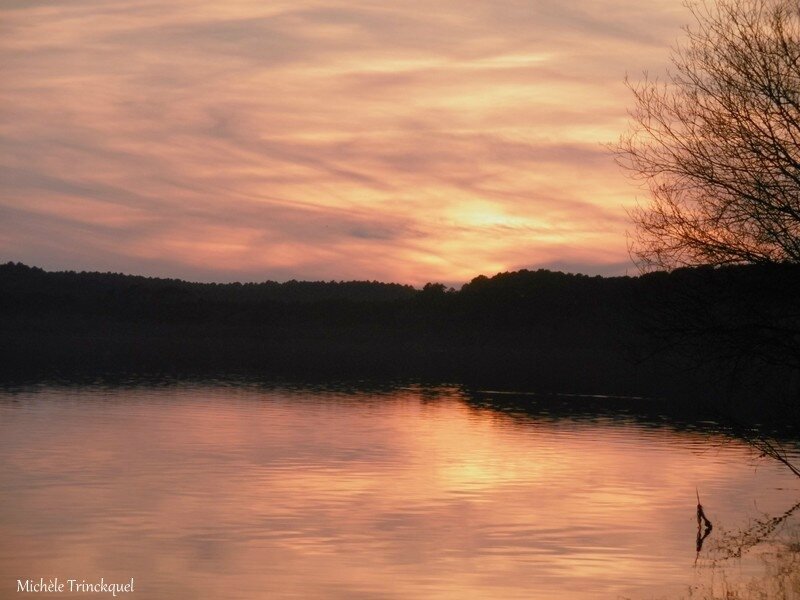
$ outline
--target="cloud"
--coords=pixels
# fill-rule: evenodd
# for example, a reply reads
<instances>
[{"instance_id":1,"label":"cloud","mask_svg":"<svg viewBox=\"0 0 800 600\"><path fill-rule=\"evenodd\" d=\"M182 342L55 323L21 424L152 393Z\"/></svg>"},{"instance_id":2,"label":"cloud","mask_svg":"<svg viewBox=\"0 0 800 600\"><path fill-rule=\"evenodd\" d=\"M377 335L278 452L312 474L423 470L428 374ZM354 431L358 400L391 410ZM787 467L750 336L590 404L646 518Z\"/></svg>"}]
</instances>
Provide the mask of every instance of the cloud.
<instances>
[{"instance_id":1,"label":"cloud","mask_svg":"<svg viewBox=\"0 0 800 600\"><path fill-rule=\"evenodd\" d=\"M0 10L0 55L6 72L0 92L0 212L0 252L5 258L59 268L111 270L209 279L364 278L420 283L434 279L455 283L517 266L575 265L588 272L608 272L627 261L625 206L633 204L635 193L602 146L623 131L629 99L621 80L625 72L662 66L683 17L679 1L663 0L654 3L527 0L384 4L363 1L191 2L79 0L75 2L5 2Z\"/></svg>"}]
</instances>

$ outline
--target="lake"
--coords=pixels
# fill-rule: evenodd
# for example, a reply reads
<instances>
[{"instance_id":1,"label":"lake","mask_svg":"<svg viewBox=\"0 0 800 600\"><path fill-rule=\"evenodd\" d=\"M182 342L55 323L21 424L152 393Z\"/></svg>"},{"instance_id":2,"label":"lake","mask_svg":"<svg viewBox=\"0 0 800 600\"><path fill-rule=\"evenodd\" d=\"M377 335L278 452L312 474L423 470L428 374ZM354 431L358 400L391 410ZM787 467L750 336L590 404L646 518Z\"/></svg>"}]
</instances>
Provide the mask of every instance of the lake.
<instances>
[{"instance_id":1,"label":"lake","mask_svg":"<svg viewBox=\"0 0 800 600\"><path fill-rule=\"evenodd\" d=\"M631 399L622 410L607 410L615 399L504 394L451 386L341 384L320 386L227 381L194 382L144 382L31 385L0 391L0 597L61 597L56 594L16 594L17 579L134 582L134 592L122 598L279 598L571 598L800 598L800 480L778 462L762 457L712 422L683 422L657 413L648 418L629 408L649 401ZM714 527L697 553L696 493Z\"/></svg>"}]
</instances>

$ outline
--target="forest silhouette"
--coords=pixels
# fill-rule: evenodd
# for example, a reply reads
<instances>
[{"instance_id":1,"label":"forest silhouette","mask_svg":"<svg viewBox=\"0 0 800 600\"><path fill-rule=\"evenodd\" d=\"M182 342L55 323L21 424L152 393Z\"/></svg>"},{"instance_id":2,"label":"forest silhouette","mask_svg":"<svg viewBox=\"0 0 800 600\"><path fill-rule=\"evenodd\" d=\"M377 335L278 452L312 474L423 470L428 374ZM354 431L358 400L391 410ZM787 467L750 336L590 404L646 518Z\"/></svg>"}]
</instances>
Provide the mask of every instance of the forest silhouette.
<instances>
[{"instance_id":1,"label":"forest silhouette","mask_svg":"<svg viewBox=\"0 0 800 600\"><path fill-rule=\"evenodd\" d=\"M364 281L213 284L95 272L51 272L17 263L0 264L0 332L5 342L0 353L4 378L107 373L184 373L207 376L219 373L253 373L292 377L410 378L569 393L634 395L713 403L735 414L762 421L771 414L783 421L797 422L798 372L800 368L800 266L790 264L687 268L628 277L606 277L524 270L477 277L457 290L433 282L419 290L407 285Z\"/></svg>"}]
</instances>

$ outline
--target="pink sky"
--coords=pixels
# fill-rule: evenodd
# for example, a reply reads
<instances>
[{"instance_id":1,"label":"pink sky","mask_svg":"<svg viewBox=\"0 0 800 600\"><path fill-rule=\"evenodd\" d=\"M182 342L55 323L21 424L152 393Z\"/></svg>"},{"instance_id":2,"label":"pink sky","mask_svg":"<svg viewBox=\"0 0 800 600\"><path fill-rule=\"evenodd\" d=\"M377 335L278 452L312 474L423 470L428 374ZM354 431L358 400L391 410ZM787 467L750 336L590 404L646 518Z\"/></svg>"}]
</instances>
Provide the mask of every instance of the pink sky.
<instances>
[{"instance_id":1,"label":"pink sky","mask_svg":"<svg viewBox=\"0 0 800 600\"><path fill-rule=\"evenodd\" d=\"M618 168L603 144L615 141L626 126L630 95L623 83L625 73L662 70L688 16L680 0L571 0L404 0L394 3L363 0L228 0L5 0L0 6L0 260L21 261L50 269L105 270L202 280L373 279L419 284L429 281L461 283L477 275L522 268L546 268L604 274L632 272L624 233L631 227L624 209L647 197Z\"/></svg>"}]
</instances>

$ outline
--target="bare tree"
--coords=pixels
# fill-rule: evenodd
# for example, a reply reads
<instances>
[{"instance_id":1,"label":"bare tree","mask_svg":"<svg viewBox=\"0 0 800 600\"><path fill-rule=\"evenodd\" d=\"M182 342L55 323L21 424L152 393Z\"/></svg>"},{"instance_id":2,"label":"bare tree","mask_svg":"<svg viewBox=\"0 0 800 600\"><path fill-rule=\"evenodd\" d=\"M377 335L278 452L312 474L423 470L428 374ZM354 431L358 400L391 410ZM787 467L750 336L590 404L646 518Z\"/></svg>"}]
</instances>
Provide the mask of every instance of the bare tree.
<instances>
[{"instance_id":1,"label":"bare tree","mask_svg":"<svg viewBox=\"0 0 800 600\"><path fill-rule=\"evenodd\" d=\"M636 228L630 249L642 268L671 268L701 264L800 263L800 3L796 0L706 0L689 5L694 22L686 28L687 40L672 51L672 66L663 79L647 77L641 82L628 84L636 99L630 129L616 146L618 163L646 182L650 192L650 203L631 212Z\"/></svg>"}]
</instances>

